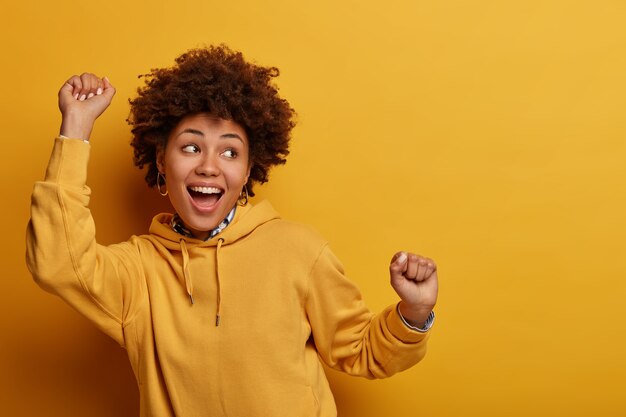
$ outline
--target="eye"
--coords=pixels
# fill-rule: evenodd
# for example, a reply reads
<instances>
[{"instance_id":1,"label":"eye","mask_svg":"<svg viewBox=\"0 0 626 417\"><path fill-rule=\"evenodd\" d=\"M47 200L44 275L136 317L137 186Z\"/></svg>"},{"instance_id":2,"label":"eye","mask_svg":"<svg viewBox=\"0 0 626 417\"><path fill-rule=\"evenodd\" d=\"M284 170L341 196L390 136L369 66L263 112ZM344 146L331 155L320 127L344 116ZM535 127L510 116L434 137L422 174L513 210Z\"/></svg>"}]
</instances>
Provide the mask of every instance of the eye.
<instances>
[{"instance_id":1,"label":"eye","mask_svg":"<svg viewBox=\"0 0 626 417\"><path fill-rule=\"evenodd\" d=\"M182 147L182 151L186 153L196 153L200 151L199 147L193 144L189 144Z\"/></svg>"},{"instance_id":2,"label":"eye","mask_svg":"<svg viewBox=\"0 0 626 417\"><path fill-rule=\"evenodd\" d=\"M226 149L222 154L228 158L234 158L237 156L237 152L233 149L229 148L230 149Z\"/></svg>"}]
</instances>

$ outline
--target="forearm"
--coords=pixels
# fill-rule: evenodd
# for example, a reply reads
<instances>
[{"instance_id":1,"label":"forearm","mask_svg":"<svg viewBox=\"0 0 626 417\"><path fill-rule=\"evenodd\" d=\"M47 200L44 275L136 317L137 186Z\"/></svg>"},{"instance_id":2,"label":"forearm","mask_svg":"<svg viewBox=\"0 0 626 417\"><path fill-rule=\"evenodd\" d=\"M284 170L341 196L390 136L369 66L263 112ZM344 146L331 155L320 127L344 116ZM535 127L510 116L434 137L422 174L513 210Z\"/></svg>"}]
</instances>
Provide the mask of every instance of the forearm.
<instances>
[{"instance_id":1,"label":"forearm","mask_svg":"<svg viewBox=\"0 0 626 417\"><path fill-rule=\"evenodd\" d=\"M27 229L26 242L27 248L26 261L35 281L45 290L59 296L121 344L123 343L122 327L125 305L137 291L133 286L136 280L120 279L120 272L124 272L124 276L140 276L134 270L139 266L132 246L128 244L118 245L114 248L99 246L95 238L95 226L88 206L90 190L85 184L90 145L77 140L57 138L44 180L35 184L31 206L31 218Z\"/></svg>"},{"instance_id":2,"label":"forearm","mask_svg":"<svg viewBox=\"0 0 626 417\"><path fill-rule=\"evenodd\" d=\"M27 231L27 263L36 281L49 290L58 287L64 288L74 281L78 282L78 274L87 274L84 268L94 256L95 248L95 230L88 207L90 191L85 185L89 145L78 141L57 139L49 162L44 181L35 183L31 204L31 217Z\"/></svg>"},{"instance_id":3,"label":"forearm","mask_svg":"<svg viewBox=\"0 0 626 417\"><path fill-rule=\"evenodd\" d=\"M432 312L432 307L420 308L413 308L404 301L400 301L399 306L400 313L410 326L418 328L423 329Z\"/></svg>"},{"instance_id":4,"label":"forearm","mask_svg":"<svg viewBox=\"0 0 626 417\"><path fill-rule=\"evenodd\" d=\"M94 121L74 114L67 114L62 116L62 121L60 129L60 135L68 138L81 139L87 141L89 140L94 125Z\"/></svg>"}]
</instances>

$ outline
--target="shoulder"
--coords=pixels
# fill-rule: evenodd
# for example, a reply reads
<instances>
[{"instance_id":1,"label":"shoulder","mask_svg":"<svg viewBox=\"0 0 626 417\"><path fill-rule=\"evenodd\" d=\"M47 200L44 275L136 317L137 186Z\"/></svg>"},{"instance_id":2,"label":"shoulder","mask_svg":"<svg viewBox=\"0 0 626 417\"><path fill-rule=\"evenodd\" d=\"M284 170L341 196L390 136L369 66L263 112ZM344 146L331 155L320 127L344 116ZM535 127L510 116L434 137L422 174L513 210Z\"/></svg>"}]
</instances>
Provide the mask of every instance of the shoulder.
<instances>
[{"instance_id":1,"label":"shoulder","mask_svg":"<svg viewBox=\"0 0 626 417\"><path fill-rule=\"evenodd\" d=\"M283 218L272 206L267 199L252 207L242 210L240 223L246 223L245 229L252 231L251 237L267 239L285 242L289 242L290 244L319 246L323 245L327 242L312 226Z\"/></svg>"},{"instance_id":2,"label":"shoulder","mask_svg":"<svg viewBox=\"0 0 626 417\"><path fill-rule=\"evenodd\" d=\"M280 219L275 219L267 223L268 231L278 232L283 233L291 237L317 241L326 241L324 238L313 226L306 224L290 220L279 218Z\"/></svg>"},{"instance_id":3,"label":"shoulder","mask_svg":"<svg viewBox=\"0 0 626 417\"><path fill-rule=\"evenodd\" d=\"M288 253L298 252L304 254L305 252L309 258L311 256L316 257L319 253L328 243L326 239L314 228L306 224L284 219L274 219L257 228L251 237L263 240L272 246Z\"/></svg>"}]
</instances>

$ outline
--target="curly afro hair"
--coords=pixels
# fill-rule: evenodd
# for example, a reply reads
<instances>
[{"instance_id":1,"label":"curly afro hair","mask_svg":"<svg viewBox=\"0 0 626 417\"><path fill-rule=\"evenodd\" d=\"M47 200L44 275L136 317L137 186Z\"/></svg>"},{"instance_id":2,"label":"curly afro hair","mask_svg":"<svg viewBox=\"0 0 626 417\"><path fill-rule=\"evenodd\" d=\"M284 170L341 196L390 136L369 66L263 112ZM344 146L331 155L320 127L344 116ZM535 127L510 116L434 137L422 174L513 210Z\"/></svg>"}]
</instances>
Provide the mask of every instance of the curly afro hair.
<instances>
[{"instance_id":1,"label":"curly afro hair","mask_svg":"<svg viewBox=\"0 0 626 417\"><path fill-rule=\"evenodd\" d=\"M275 165L285 163L294 122L295 112L287 101L278 97L278 89L271 80L280 74L276 67L263 67L245 61L242 54L221 45L190 50L176 58L174 67L157 69L152 69L150 73L138 76L145 78L145 86L138 88L138 97L129 100L131 109L128 120L133 136L131 145L134 149L134 162L140 169L147 165L145 179L149 186L155 187L158 170L156 163L157 152L166 146L169 134L182 118L191 114L206 112L218 117L234 121L244 128L248 136L251 171L247 185L248 193L253 196L253 184L267 182L270 168Z\"/></svg>"}]
</instances>

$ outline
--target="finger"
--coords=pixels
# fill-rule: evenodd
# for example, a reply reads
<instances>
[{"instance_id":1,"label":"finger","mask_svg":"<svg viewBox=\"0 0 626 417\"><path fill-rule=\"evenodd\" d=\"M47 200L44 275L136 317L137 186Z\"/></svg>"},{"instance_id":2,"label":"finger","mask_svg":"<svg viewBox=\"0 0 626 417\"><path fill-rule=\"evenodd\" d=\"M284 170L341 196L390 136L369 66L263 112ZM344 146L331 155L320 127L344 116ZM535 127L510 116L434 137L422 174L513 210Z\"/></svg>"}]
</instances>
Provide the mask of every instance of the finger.
<instances>
[{"instance_id":1,"label":"finger","mask_svg":"<svg viewBox=\"0 0 626 417\"><path fill-rule=\"evenodd\" d=\"M416 281L420 282L424 280L428 268L428 264L427 260L423 258L419 258L417 262L418 264L418 269L416 275Z\"/></svg>"},{"instance_id":2,"label":"finger","mask_svg":"<svg viewBox=\"0 0 626 417\"><path fill-rule=\"evenodd\" d=\"M414 254L409 254L408 259L409 257L407 269L405 273L405 277L412 280L416 279L419 263L418 265L419 258Z\"/></svg>"},{"instance_id":3,"label":"finger","mask_svg":"<svg viewBox=\"0 0 626 417\"><path fill-rule=\"evenodd\" d=\"M88 73L84 73L80 75L81 83L81 89L79 92L79 101L81 101L85 100L90 89L91 81L90 77Z\"/></svg>"},{"instance_id":4,"label":"finger","mask_svg":"<svg viewBox=\"0 0 626 417\"><path fill-rule=\"evenodd\" d=\"M427 259L427 267L425 275L425 277L423 278L428 279L436 270L436 265L432 259L425 258Z\"/></svg>"},{"instance_id":5,"label":"finger","mask_svg":"<svg viewBox=\"0 0 626 417\"><path fill-rule=\"evenodd\" d=\"M82 88L82 82L79 76L75 75L71 77L65 82L64 87L67 86L71 86L71 94L74 99L78 99L79 98L79 94ZM62 86L62 91L64 91Z\"/></svg>"},{"instance_id":6,"label":"finger","mask_svg":"<svg viewBox=\"0 0 626 417\"><path fill-rule=\"evenodd\" d=\"M97 90L96 84L97 84L96 80L97 78L94 74L90 73L84 73L80 76L83 85L81 90L79 100L83 101L94 96Z\"/></svg>"},{"instance_id":7,"label":"finger","mask_svg":"<svg viewBox=\"0 0 626 417\"><path fill-rule=\"evenodd\" d=\"M96 95L98 87L100 80L95 74L89 74L89 79L90 83L89 85L89 89L87 93L87 99L88 99Z\"/></svg>"},{"instance_id":8,"label":"finger","mask_svg":"<svg viewBox=\"0 0 626 417\"><path fill-rule=\"evenodd\" d=\"M72 97L72 93L74 88L68 79L62 86L59 91L59 97L62 98L68 98Z\"/></svg>"},{"instance_id":9,"label":"finger","mask_svg":"<svg viewBox=\"0 0 626 417\"><path fill-rule=\"evenodd\" d=\"M109 77L103 77L102 81L103 83L103 95L110 99L114 96L116 91L115 87L111 84L108 78Z\"/></svg>"},{"instance_id":10,"label":"finger","mask_svg":"<svg viewBox=\"0 0 626 417\"><path fill-rule=\"evenodd\" d=\"M397 252L393 257L391 261L389 269L390 269L390 275L392 280L403 279L403 275L406 270L407 266L407 262L408 258L406 252Z\"/></svg>"},{"instance_id":11,"label":"finger","mask_svg":"<svg viewBox=\"0 0 626 417\"><path fill-rule=\"evenodd\" d=\"M97 78L96 83L96 95L101 95L104 89L104 83L102 79L101 78Z\"/></svg>"}]
</instances>

